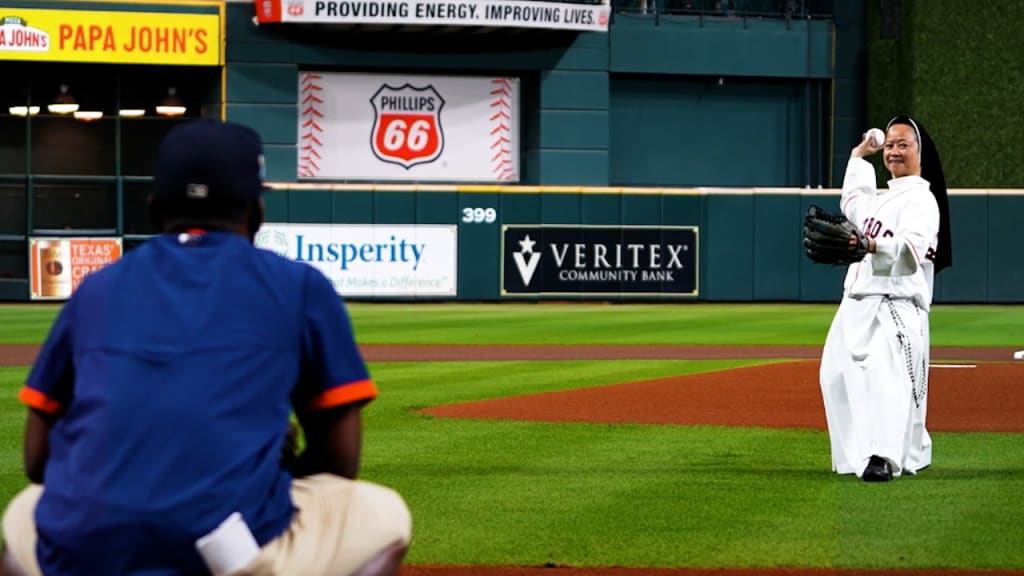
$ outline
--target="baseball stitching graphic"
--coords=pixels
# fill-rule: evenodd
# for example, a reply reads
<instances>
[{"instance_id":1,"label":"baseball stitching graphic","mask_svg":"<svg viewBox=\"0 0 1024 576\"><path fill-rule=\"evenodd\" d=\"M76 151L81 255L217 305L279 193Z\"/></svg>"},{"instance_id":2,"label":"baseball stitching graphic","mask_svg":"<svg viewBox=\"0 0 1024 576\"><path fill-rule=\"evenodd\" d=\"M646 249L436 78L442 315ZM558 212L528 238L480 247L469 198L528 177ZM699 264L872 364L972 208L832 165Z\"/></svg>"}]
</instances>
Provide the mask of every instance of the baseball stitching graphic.
<instances>
[{"instance_id":1,"label":"baseball stitching graphic","mask_svg":"<svg viewBox=\"0 0 1024 576\"><path fill-rule=\"evenodd\" d=\"M323 133L321 122L324 116L321 107L323 103L320 93L323 89L319 82L323 76L317 74L307 73L302 75L300 82L301 113L300 118L301 126L298 174L299 178L309 178L316 177L320 170L319 162L322 158L320 151L323 145L321 138Z\"/></svg>"},{"instance_id":2,"label":"baseball stitching graphic","mask_svg":"<svg viewBox=\"0 0 1024 576\"><path fill-rule=\"evenodd\" d=\"M490 104L492 113L490 117L492 142L491 146L492 154L492 172L498 180L511 180L515 178L512 168L510 132L512 89L511 83L506 79L500 78L491 80L492 89L490 93L493 99Z\"/></svg>"}]
</instances>

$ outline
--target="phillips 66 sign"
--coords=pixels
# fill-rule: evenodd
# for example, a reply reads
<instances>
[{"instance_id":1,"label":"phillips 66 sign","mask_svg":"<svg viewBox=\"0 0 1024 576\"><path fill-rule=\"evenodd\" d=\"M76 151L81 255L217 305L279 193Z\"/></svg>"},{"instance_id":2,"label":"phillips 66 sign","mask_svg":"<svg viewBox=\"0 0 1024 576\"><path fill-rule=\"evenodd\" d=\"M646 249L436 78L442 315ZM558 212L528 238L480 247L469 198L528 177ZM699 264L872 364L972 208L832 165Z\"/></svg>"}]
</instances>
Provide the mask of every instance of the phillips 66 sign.
<instances>
[{"instance_id":1,"label":"phillips 66 sign","mask_svg":"<svg viewBox=\"0 0 1024 576\"><path fill-rule=\"evenodd\" d=\"M381 86L371 100L374 108L374 122L371 141L371 149L374 155L383 162L395 163L408 169L418 164L427 164L436 160L441 154L444 144L443 126L439 120L445 101L433 85L418 88L407 84L397 88L386 84Z\"/></svg>"},{"instance_id":2,"label":"phillips 66 sign","mask_svg":"<svg viewBox=\"0 0 1024 576\"><path fill-rule=\"evenodd\" d=\"M299 77L298 177L304 179L428 181L516 182L519 178L519 82L517 78L489 77L466 77L305 72Z\"/></svg>"}]
</instances>

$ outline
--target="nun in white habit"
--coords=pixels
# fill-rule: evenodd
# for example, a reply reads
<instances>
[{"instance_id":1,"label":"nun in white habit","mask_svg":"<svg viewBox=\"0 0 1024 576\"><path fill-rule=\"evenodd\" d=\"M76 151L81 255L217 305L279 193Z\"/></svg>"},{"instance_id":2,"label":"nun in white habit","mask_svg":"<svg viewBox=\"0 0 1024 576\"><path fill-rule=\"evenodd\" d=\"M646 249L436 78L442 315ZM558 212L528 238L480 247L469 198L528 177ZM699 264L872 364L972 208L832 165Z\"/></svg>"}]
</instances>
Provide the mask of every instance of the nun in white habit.
<instances>
[{"instance_id":1,"label":"nun in white habit","mask_svg":"<svg viewBox=\"0 0 1024 576\"><path fill-rule=\"evenodd\" d=\"M846 169L840 205L843 214L869 238L868 255L847 267L842 300L827 335L820 366L820 382L831 445L832 470L839 474L853 474L866 481L887 481L905 474L914 474L932 464L932 442L926 426L930 349L929 320L935 274L952 264L947 189L938 152L922 124L908 117L895 117L887 124L884 144L878 146L868 135L853 149ZM885 188L877 188L875 169L866 158L878 152L891 176Z\"/></svg>"}]
</instances>

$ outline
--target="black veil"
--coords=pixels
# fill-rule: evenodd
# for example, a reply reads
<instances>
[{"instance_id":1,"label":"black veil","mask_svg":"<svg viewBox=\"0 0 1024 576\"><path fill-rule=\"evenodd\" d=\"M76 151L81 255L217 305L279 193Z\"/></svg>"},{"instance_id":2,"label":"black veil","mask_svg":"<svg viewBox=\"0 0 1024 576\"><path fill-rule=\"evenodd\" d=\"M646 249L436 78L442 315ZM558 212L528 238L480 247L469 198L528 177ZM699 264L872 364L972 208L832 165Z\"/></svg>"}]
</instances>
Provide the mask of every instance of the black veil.
<instances>
[{"instance_id":1,"label":"black veil","mask_svg":"<svg viewBox=\"0 0 1024 576\"><path fill-rule=\"evenodd\" d=\"M938 205L940 216L940 222L938 238L938 245L934 263L936 274L946 267L952 266L952 256L949 209L947 187L939 153L933 141L923 126L917 121L907 116L896 116L886 125L886 131L895 124L902 124L911 126L915 130L921 152L921 177L929 182L931 191Z\"/></svg>"}]
</instances>

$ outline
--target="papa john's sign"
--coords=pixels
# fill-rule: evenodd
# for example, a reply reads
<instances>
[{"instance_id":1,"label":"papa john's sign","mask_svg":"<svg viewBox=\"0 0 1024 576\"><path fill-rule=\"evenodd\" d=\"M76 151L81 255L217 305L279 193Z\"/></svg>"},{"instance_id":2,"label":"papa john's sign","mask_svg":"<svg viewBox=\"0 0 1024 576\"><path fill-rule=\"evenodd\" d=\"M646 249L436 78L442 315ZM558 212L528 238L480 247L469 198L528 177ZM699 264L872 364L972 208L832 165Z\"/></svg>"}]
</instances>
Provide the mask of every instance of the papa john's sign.
<instances>
[{"instance_id":1,"label":"papa john's sign","mask_svg":"<svg viewBox=\"0 0 1024 576\"><path fill-rule=\"evenodd\" d=\"M60 10L9 8L0 3L0 60L50 61L143 64L204 65L215 66L223 63L220 9L210 13L159 12L159 6L153 6L152 11L122 12L118 11L66 9Z\"/></svg>"},{"instance_id":2,"label":"papa john's sign","mask_svg":"<svg viewBox=\"0 0 1024 576\"><path fill-rule=\"evenodd\" d=\"M299 78L298 177L305 179L379 180L406 181L514 182L519 180L519 79L503 77L437 76L310 72L301 73Z\"/></svg>"}]
</instances>

